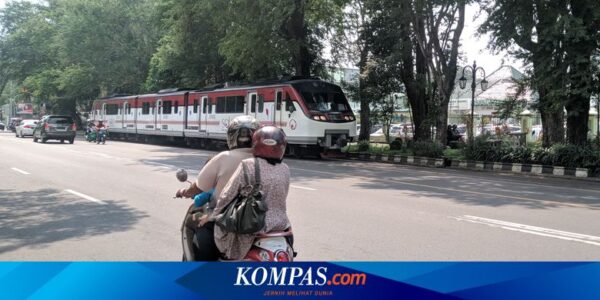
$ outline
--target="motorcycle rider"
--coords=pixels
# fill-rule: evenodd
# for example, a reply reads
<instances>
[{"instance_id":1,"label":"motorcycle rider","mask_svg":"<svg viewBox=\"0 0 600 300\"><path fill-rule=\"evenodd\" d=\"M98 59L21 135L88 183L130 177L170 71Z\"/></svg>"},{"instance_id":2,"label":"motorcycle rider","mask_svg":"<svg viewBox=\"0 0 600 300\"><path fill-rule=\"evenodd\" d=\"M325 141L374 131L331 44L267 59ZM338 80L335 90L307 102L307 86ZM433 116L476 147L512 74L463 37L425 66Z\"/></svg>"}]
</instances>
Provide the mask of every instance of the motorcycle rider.
<instances>
[{"instance_id":1,"label":"motorcycle rider","mask_svg":"<svg viewBox=\"0 0 600 300\"><path fill-rule=\"evenodd\" d=\"M187 188L177 190L176 197L185 197L190 198L205 191L209 191L214 188L214 196L209 206L213 209L217 204L216 199L218 199L223 189L235 171L242 160L252 157L252 136L260 126L257 120L250 116L240 116L235 118L228 124L227 133L227 143L230 151L223 151L212 158L202 169L198 175L197 179ZM219 259L220 254L215 244L214 235L214 222L207 222L197 230L194 236L194 256L197 261L215 261Z\"/></svg>"},{"instance_id":2,"label":"motorcycle rider","mask_svg":"<svg viewBox=\"0 0 600 300\"><path fill-rule=\"evenodd\" d=\"M290 171L288 166L282 161L287 143L286 136L282 129L272 126L265 126L256 131L253 136L253 146L252 151L259 164L261 192L268 208L266 212L264 228L256 234L288 230L291 226L286 210L286 203L290 182ZM214 238L217 246L227 259L240 260L244 258L251 248L255 239L255 234L239 234L224 231L218 225L214 230ZM235 199L241 189L245 187L245 181L242 164L240 164L220 195L215 209L212 215L202 219L200 223L218 218L230 202ZM246 159L242 162L248 169L248 178L250 183L255 183L255 161L254 157ZM292 247L293 241L290 236L288 242Z\"/></svg>"},{"instance_id":3,"label":"motorcycle rider","mask_svg":"<svg viewBox=\"0 0 600 300\"><path fill-rule=\"evenodd\" d=\"M96 137L96 141L98 144L100 143L102 138L106 139L106 136L101 136L103 133L104 135L106 134L107 126L104 125L102 120L99 120L98 123L95 128L96 132L97 132ZM105 132L102 132L103 131Z\"/></svg>"}]
</instances>

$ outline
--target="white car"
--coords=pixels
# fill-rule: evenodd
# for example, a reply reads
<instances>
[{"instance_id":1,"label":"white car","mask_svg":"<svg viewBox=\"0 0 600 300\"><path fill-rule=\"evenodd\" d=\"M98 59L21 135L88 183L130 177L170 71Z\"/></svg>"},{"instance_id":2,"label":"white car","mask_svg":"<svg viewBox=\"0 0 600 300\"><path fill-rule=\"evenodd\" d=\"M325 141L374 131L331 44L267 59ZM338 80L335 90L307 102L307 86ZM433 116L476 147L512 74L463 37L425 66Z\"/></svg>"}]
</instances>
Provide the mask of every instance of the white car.
<instances>
[{"instance_id":1,"label":"white car","mask_svg":"<svg viewBox=\"0 0 600 300\"><path fill-rule=\"evenodd\" d=\"M16 128L15 133L16 137L20 137L22 138L25 136L31 136L33 135L33 131L35 128L38 122L38 120L30 119L25 119L27 120L22 120Z\"/></svg>"}]
</instances>

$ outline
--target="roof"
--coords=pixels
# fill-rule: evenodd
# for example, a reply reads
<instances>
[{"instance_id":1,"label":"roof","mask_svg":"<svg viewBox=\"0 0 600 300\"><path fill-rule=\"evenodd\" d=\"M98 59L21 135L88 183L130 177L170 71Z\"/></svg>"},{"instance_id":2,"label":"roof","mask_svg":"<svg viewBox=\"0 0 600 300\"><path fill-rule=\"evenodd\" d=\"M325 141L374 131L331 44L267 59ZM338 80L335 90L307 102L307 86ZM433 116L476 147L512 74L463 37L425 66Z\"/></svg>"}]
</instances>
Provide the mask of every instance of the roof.
<instances>
[{"instance_id":1,"label":"roof","mask_svg":"<svg viewBox=\"0 0 600 300\"><path fill-rule=\"evenodd\" d=\"M476 74L478 75L475 93L476 102L479 100L504 100L514 96L517 91L517 82L525 77L523 73L511 66L506 65L486 75L486 79L488 82L488 88L484 91L481 90L481 83L482 78L480 73ZM461 89L458 81L462 75L462 67L458 69L461 75L456 77L456 81L455 88L450 99L471 99L471 90L470 88L471 78L470 74L465 74L467 81L467 86L465 89ZM527 89L524 94L518 98L529 101L532 93L530 89Z\"/></svg>"}]
</instances>

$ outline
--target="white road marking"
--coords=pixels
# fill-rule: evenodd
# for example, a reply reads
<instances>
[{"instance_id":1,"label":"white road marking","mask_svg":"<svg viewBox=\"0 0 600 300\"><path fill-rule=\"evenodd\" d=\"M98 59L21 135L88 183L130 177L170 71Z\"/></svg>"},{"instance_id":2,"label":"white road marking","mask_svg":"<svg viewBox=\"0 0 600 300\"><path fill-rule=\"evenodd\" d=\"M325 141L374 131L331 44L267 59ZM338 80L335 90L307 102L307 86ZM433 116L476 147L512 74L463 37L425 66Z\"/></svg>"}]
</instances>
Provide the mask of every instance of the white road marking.
<instances>
[{"instance_id":1,"label":"white road marking","mask_svg":"<svg viewBox=\"0 0 600 300\"><path fill-rule=\"evenodd\" d=\"M293 185L290 185L290 187L298 189L308 190L312 191L316 191L316 189L305 187Z\"/></svg>"},{"instance_id":2,"label":"white road marking","mask_svg":"<svg viewBox=\"0 0 600 300\"><path fill-rule=\"evenodd\" d=\"M515 231L559 239L584 243L597 246L600 246L600 237L552 229L504 221L467 215L460 217L449 217L461 221L465 221L473 223Z\"/></svg>"},{"instance_id":3,"label":"white road marking","mask_svg":"<svg viewBox=\"0 0 600 300\"><path fill-rule=\"evenodd\" d=\"M13 167L11 169L17 172L21 173L25 175L29 175L31 174L27 172L17 168Z\"/></svg>"},{"instance_id":4,"label":"white road marking","mask_svg":"<svg viewBox=\"0 0 600 300\"><path fill-rule=\"evenodd\" d=\"M181 169L185 169L188 173L190 175L197 174L198 172L198 170L191 169L187 169L183 168L173 165L166 164L154 162L145 161L141 161L142 163L156 166L161 168L174 169L176 170Z\"/></svg>"},{"instance_id":5,"label":"white road marking","mask_svg":"<svg viewBox=\"0 0 600 300\"><path fill-rule=\"evenodd\" d=\"M87 195L75 191L70 189L66 189L65 192L67 192L85 199L87 200L101 204L106 204L106 203L102 201Z\"/></svg>"}]
</instances>

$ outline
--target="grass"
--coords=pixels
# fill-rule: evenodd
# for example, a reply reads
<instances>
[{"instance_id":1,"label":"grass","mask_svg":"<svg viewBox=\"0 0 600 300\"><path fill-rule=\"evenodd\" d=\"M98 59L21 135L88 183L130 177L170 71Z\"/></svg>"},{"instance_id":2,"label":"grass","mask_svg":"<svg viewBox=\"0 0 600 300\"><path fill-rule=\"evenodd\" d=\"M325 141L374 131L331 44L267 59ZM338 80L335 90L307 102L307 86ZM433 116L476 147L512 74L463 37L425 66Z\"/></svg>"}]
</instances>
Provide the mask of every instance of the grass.
<instances>
[{"instance_id":1,"label":"grass","mask_svg":"<svg viewBox=\"0 0 600 300\"><path fill-rule=\"evenodd\" d=\"M446 158L454 160L466 160L463 149L445 149L444 152L443 156Z\"/></svg>"}]
</instances>

